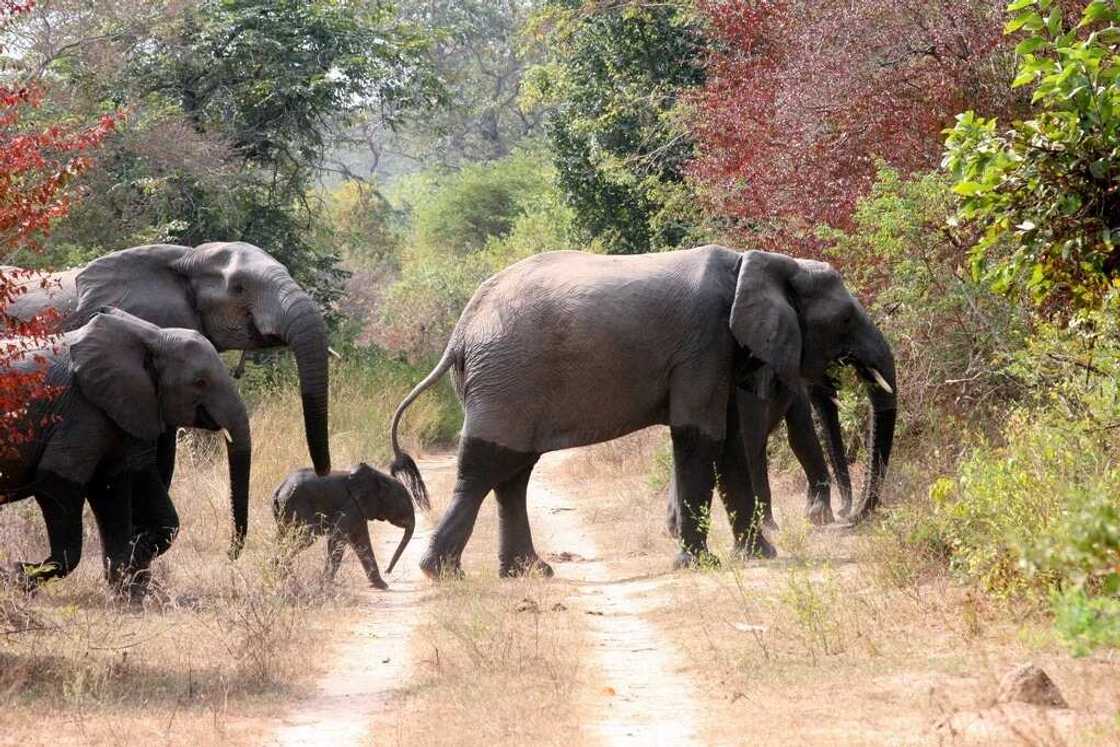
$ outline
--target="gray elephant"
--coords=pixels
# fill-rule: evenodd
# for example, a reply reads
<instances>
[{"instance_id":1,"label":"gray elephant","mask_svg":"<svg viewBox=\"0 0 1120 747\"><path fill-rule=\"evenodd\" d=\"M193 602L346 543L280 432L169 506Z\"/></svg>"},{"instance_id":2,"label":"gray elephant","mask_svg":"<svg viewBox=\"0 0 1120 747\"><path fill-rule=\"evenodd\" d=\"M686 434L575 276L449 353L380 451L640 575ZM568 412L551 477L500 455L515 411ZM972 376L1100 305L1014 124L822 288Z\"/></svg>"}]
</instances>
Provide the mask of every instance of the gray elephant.
<instances>
[{"instance_id":1,"label":"gray elephant","mask_svg":"<svg viewBox=\"0 0 1120 747\"><path fill-rule=\"evenodd\" d=\"M741 253L714 245L694 249L635 256L603 256L572 252L545 253L521 261L484 282L467 305L437 366L400 404L392 421L393 475L402 477L418 501L426 501L426 488L413 459L399 448L397 431L404 410L449 369L465 412L453 498L420 565L429 576L460 572L460 559L485 495L495 490L499 508L501 573L509 574L535 568L551 573L534 549L526 509L526 489L531 472L541 453L605 441L657 423L670 426L675 476L683 512L678 566L692 564L707 553L704 517L717 479L732 518L736 547L746 555L774 556L774 549L759 531L754 494L740 479L723 484L724 474L764 474L732 435L767 429L741 398L733 396L738 378L761 400L779 400L813 382L823 382L832 363L850 363L866 383L873 410L869 472L857 518L875 509L891 450L896 412L894 358L888 343L834 269L827 264L759 251Z\"/></svg>"},{"instance_id":2,"label":"gray elephant","mask_svg":"<svg viewBox=\"0 0 1120 747\"><path fill-rule=\"evenodd\" d=\"M236 558L247 532L251 442L247 412L234 383L213 345L194 330L162 329L116 309L102 309L83 326L62 336L60 341L26 353L3 374L12 380L45 384L48 394L36 398L18 417L22 438L6 453L0 453L0 494L11 500L34 497L44 515L51 553L43 563L17 562L10 573L29 590L46 580L67 575L79 562L82 548L82 510L87 496L101 532L108 579L116 585L140 575L143 584L150 561L169 548L179 528L177 513L153 466L156 438L168 427L194 427L226 433L234 532L230 554Z\"/></svg>"},{"instance_id":3,"label":"gray elephant","mask_svg":"<svg viewBox=\"0 0 1120 747\"><path fill-rule=\"evenodd\" d=\"M740 455L723 459L724 466L735 468L721 475L716 485L726 503L746 490L754 491L762 521L771 530L777 529L773 514L769 482L766 474L768 437L784 419L789 444L807 478L806 517L815 525L825 525L834 521L831 505L831 483L828 468L813 421L812 409L816 410L823 425L832 471L841 494L841 505L837 512L842 518L849 515L852 503L850 473L842 437L836 398L836 384L831 380L806 386L807 392L799 393L790 398L782 397L763 399L755 395L751 389L754 385L749 375L740 377L732 397L741 400L751 422L763 423L765 427L754 429L749 439L744 438L736 422L729 422L724 447L746 449ZM681 507L675 481L671 475L667 503L667 528L670 536L680 539ZM748 467L747 455L763 466L762 479L755 481ZM738 493L728 493L727 486L734 483L741 485Z\"/></svg>"},{"instance_id":4,"label":"gray elephant","mask_svg":"<svg viewBox=\"0 0 1120 747\"><path fill-rule=\"evenodd\" d=\"M61 313L64 331L81 327L101 306L114 306L158 326L193 329L205 336L219 350L253 350L286 344L295 355L301 387L306 437L313 466L320 475L330 472L328 429L328 344L326 327L318 305L291 277L285 267L260 248L241 242L206 243L195 248L165 244L135 247L111 253L78 268L23 282L26 291L6 308L7 315L24 321L49 308ZM161 436L159 462L163 481L169 486L174 463L175 440L174 430Z\"/></svg>"},{"instance_id":5,"label":"gray elephant","mask_svg":"<svg viewBox=\"0 0 1120 747\"><path fill-rule=\"evenodd\" d=\"M296 552L307 548L320 536L328 536L326 575L333 579L338 569L346 545L350 544L361 563L371 586L383 590L388 588L379 571L370 540L367 521L386 521L405 530L386 572L391 572L412 537L415 526L415 515L412 500L407 489L397 480L362 462L347 471L335 471L326 476L316 476L312 470L302 469L289 474L274 493L272 500L273 512L282 534L296 537Z\"/></svg>"}]
</instances>

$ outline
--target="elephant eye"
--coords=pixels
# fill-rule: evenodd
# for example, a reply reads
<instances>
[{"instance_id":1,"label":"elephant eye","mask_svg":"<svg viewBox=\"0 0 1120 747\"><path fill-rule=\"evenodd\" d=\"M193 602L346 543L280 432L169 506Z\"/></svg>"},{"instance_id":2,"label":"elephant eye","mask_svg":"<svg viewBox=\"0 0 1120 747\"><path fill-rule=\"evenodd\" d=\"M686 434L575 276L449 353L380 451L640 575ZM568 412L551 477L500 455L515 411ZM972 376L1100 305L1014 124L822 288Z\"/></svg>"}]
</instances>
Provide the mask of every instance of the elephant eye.
<instances>
[{"instance_id":1,"label":"elephant eye","mask_svg":"<svg viewBox=\"0 0 1120 747\"><path fill-rule=\"evenodd\" d=\"M195 387L199 389L205 389L208 385L208 381L204 378L197 378L194 383Z\"/></svg>"}]
</instances>

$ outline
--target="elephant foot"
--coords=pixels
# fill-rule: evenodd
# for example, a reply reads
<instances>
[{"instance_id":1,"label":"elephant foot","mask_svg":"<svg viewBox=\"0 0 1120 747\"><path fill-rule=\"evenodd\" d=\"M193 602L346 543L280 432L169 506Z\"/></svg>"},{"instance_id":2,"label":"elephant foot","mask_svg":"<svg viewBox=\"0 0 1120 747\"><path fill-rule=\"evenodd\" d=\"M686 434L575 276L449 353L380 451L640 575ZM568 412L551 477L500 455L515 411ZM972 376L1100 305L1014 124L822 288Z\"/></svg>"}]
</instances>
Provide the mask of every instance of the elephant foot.
<instances>
[{"instance_id":1,"label":"elephant foot","mask_svg":"<svg viewBox=\"0 0 1120 747\"><path fill-rule=\"evenodd\" d=\"M813 502L808 509L806 515L810 523L816 526L823 526L834 522L833 514L829 505L823 502Z\"/></svg>"},{"instance_id":2,"label":"elephant foot","mask_svg":"<svg viewBox=\"0 0 1120 747\"><path fill-rule=\"evenodd\" d=\"M736 554L739 558L744 560L759 559L772 559L777 557L777 552L774 546L766 538L760 531L755 536L752 541L745 542L736 548Z\"/></svg>"},{"instance_id":3,"label":"elephant foot","mask_svg":"<svg viewBox=\"0 0 1120 747\"><path fill-rule=\"evenodd\" d=\"M369 581L369 586L378 590L385 591L389 589L389 585L381 578L379 577Z\"/></svg>"},{"instance_id":4,"label":"elephant foot","mask_svg":"<svg viewBox=\"0 0 1120 747\"><path fill-rule=\"evenodd\" d=\"M674 559L673 566L673 571L697 568L711 568L718 567L720 563L719 559L713 554L706 549L696 552L682 549Z\"/></svg>"},{"instance_id":5,"label":"elephant foot","mask_svg":"<svg viewBox=\"0 0 1120 747\"><path fill-rule=\"evenodd\" d=\"M836 516L842 519L846 519L850 515L852 508L851 500L843 503L836 513Z\"/></svg>"},{"instance_id":6,"label":"elephant foot","mask_svg":"<svg viewBox=\"0 0 1120 747\"><path fill-rule=\"evenodd\" d=\"M551 566L534 553L533 555L514 558L511 562L501 560L500 576L504 578L534 575L539 575L545 578L552 578L555 574Z\"/></svg>"},{"instance_id":7,"label":"elephant foot","mask_svg":"<svg viewBox=\"0 0 1120 747\"><path fill-rule=\"evenodd\" d=\"M429 551L421 560L419 566L422 572L431 580L436 581L463 578L464 574L459 559L446 556L442 556Z\"/></svg>"},{"instance_id":8,"label":"elephant foot","mask_svg":"<svg viewBox=\"0 0 1120 747\"><path fill-rule=\"evenodd\" d=\"M768 515L763 518L763 525L767 530L773 532L777 533L780 529L772 515Z\"/></svg>"}]
</instances>

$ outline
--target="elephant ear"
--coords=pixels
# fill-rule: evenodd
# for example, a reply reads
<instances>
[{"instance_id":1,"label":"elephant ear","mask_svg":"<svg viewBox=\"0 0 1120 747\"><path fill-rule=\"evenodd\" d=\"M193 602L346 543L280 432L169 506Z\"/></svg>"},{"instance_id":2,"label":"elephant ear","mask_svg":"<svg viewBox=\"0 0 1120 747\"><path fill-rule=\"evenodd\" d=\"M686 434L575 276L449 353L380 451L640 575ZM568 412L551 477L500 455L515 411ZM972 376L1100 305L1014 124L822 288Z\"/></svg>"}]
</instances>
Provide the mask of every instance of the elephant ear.
<instances>
[{"instance_id":1,"label":"elephant ear","mask_svg":"<svg viewBox=\"0 0 1120 747\"><path fill-rule=\"evenodd\" d=\"M773 390L769 379L773 376L792 391L799 391L801 387L800 369L802 349L802 336L797 312L790 300L790 280L799 269L795 259L782 255L759 251L747 251L740 260L734 300L730 314L730 327L735 340L771 370L754 373L755 378L766 379L758 381L758 395L768 398Z\"/></svg>"},{"instance_id":2,"label":"elephant ear","mask_svg":"<svg viewBox=\"0 0 1120 747\"><path fill-rule=\"evenodd\" d=\"M179 327L200 330L202 326L192 298L193 293L189 281L180 269L193 250L189 247L165 244L134 247L105 255L89 263L76 277L78 300L78 318L81 323L103 306L115 307L163 328Z\"/></svg>"},{"instance_id":3,"label":"elephant ear","mask_svg":"<svg viewBox=\"0 0 1120 747\"><path fill-rule=\"evenodd\" d=\"M379 516L378 496L372 488L376 483L376 477L371 468L363 462L352 468L345 477L345 483L347 491L363 517L368 521L374 520Z\"/></svg>"},{"instance_id":4,"label":"elephant ear","mask_svg":"<svg viewBox=\"0 0 1120 747\"><path fill-rule=\"evenodd\" d=\"M72 372L81 394L126 432L143 441L154 441L164 429L161 418L156 384L150 362L159 340L160 330L153 325L118 310L102 310L75 333L76 337L70 345Z\"/></svg>"}]
</instances>

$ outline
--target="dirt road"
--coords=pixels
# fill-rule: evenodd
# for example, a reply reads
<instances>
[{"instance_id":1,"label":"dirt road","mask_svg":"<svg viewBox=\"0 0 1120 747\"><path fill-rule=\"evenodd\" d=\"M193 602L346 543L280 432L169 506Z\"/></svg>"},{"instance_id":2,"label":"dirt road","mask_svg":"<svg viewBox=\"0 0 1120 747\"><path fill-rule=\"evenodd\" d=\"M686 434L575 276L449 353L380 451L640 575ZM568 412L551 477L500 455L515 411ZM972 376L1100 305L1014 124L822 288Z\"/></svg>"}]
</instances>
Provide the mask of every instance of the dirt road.
<instances>
[{"instance_id":1,"label":"dirt road","mask_svg":"<svg viewBox=\"0 0 1120 747\"><path fill-rule=\"evenodd\" d=\"M1117 662L1074 661L1053 647L1030 642L1007 618L979 608L944 579L895 593L875 585L856 536L810 529L801 519L801 484L776 481L780 560L746 564L726 563L721 571L672 573L668 569L674 547L662 530L664 507L645 480L651 457L648 440L545 456L530 482L529 507L535 543L557 572L554 580L495 580L495 510L487 502L465 558L469 581L434 587L415 568L428 536L418 532L386 594L369 593L370 614L341 627L329 653L331 665L313 696L293 707L276 727L272 743L290 745L334 744L644 744L1109 744L1120 737L1110 718L1120 711ZM1000 673L1028 658L1044 666L1074 707L1061 711L994 703ZM446 500L454 475L454 458L444 455L420 463L433 494ZM721 516L713 517L713 550L725 549L728 535Z\"/></svg>"}]
</instances>

